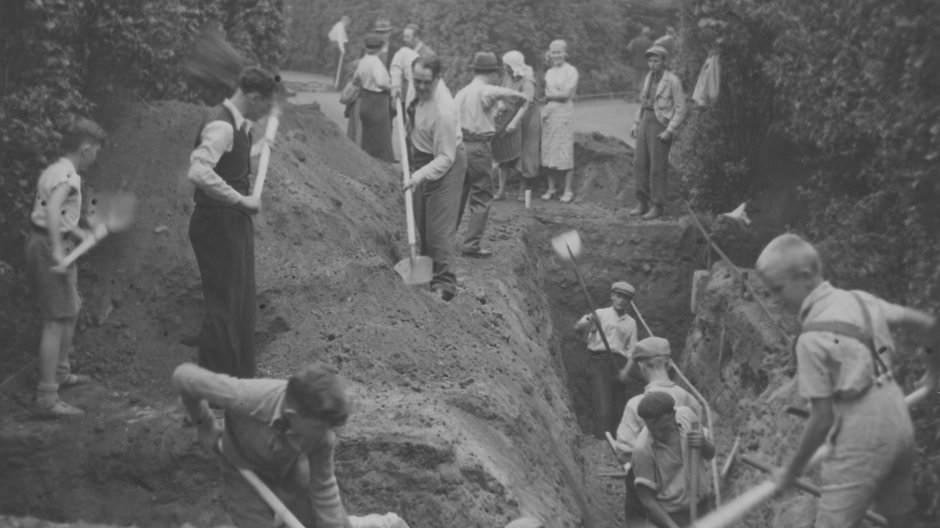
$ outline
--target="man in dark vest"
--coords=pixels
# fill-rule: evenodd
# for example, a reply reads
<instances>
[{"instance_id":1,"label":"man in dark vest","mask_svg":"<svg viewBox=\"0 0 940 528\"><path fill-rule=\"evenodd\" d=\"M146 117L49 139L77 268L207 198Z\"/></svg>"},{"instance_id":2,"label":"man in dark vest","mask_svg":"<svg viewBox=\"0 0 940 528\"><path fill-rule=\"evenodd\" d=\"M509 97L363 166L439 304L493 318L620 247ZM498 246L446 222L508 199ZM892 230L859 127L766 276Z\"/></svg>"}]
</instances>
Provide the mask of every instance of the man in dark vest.
<instances>
[{"instance_id":1,"label":"man in dark vest","mask_svg":"<svg viewBox=\"0 0 940 528\"><path fill-rule=\"evenodd\" d=\"M252 215L259 211L260 200L251 196L249 177L252 156L260 152L261 142L252 147L250 122L267 115L272 106L276 83L275 77L263 69L253 67L243 70L235 94L213 110L201 127L190 160L188 178L196 187L194 198L195 204L189 227L189 234L200 272L205 303L205 314L198 340L198 365L216 372L243 378L250 378L255 376L255 345L254 341L256 301Z\"/></svg>"}]
</instances>

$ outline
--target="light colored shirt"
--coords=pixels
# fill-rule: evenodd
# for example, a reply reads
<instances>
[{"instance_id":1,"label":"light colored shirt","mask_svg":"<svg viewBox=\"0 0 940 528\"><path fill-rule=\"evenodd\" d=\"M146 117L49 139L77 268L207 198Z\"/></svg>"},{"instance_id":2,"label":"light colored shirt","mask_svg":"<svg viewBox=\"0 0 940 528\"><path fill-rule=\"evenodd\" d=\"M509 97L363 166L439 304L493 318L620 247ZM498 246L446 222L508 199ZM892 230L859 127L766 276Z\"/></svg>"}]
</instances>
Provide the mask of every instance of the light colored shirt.
<instances>
[{"instance_id":1,"label":"light colored shirt","mask_svg":"<svg viewBox=\"0 0 940 528\"><path fill-rule=\"evenodd\" d=\"M655 492L657 501L668 514L690 510L691 504L685 471L685 461L689 459L690 453L683 450L679 453L674 452L670 447L657 441L650 434L645 440L637 445L632 457L632 465L635 476L635 486L644 486ZM685 436L687 431L699 429L699 421L693 410L686 407L676 407L676 423L679 428L680 435ZM699 477L697 502L709 494L709 482L708 467L703 456L699 458L698 478Z\"/></svg>"},{"instance_id":2,"label":"light colored shirt","mask_svg":"<svg viewBox=\"0 0 940 528\"><path fill-rule=\"evenodd\" d=\"M579 79L579 75L577 69L567 62L560 66L550 68L545 74L545 93L546 97L566 97L568 101L550 101L546 104L573 106L573 100Z\"/></svg>"},{"instance_id":3,"label":"light colored shirt","mask_svg":"<svg viewBox=\"0 0 940 528\"><path fill-rule=\"evenodd\" d=\"M337 43L342 50L348 41L348 38L345 25L342 20L333 25L328 35L328 39L332 42Z\"/></svg>"},{"instance_id":4,"label":"light colored shirt","mask_svg":"<svg viewBox=\"0 0 940 528\"><path fill-rule=\"evenodd\" d=\"M627 402L619 425L616 432L616 439L631 449L637 445L640 438L641 432L645 430L645 424L636 411L640 402L646 394L653 392L665 392L670 394L675 400L677 407L686 407L692 410L700 420L703 416L701 406L697 400L683 388L670 381L654 381L645 386L644 393L633 397Z\"/></svg>"},{"instance_id":5,"label":"light colored shirt","mask_svg":"<svg viewBox=\"0 0 940 528\"><path fill-rule=\"evenodd\" d=\"M368 90L374 92L382 92L390 89L390 77L388 71L379 56L374 54L367 54L360 59L354 76L360 81L362 89Z\"/></svg>"},{"instance_id":6,"label":"light colored shirt","mask_svg":"<svg viewBox=\"0 0 940 528\"><path fill-rule=\"evenodd\" d=\"M190 181L212 198L227 204L235 204L241 199L242 195L228 184L214 169L222 155L232 150L234 143L234 129L231 124L223 120L215 120L206 124L201 132L199 145L190 155L190 165L187 176ZM250 121L246 120L229 98L221 104L230 111L237 128L244 128L246 132L250 130L251 125Z\"/></svg>"},{"instance_id":7,"label":"light colored shirt","mask_svg":"<svg viewBox=\"0 0 940 528\"><path fill-rule=\"evenodd\" d=\"M833 398L838 413L841 402L858 398L868 390L874 382L874 364L869 348L857 340L830 332L814 331L801 334L797 342L798 375L800 395L805 398ZM833 287L829 282L822 282L805 299L801 309L804 324L812 322L846 322L865 329L864 317L856 298L851 292ZM872 321L871 332L874 338L876 350L884 348L894 351L894 344L889 327L890 323L903 320L905 308L885 301L865 292L859 292L870 313ZM891 360L890 353L880 356L890 369Z\"/></svg>"},{"instance_id":8,"label":"light colored shirt","mask_svg":"<svg viewBox=\"0 0 940 528\"><path fill-rule=\"evenodd\" d=\"M180 394L184 405L191 415L199 415L195 411L203 400L225 410L226 431L223 440L223 453L229 461L239 467L251 469L270 484L287 476L300 456L305 456L309 459L310 477L308 492L317 520L317 527L346 528L352 527L342 504L334 471L334 450L336 438L332 430L327 428L314 438L304 438L285 428L287 424L282 416L287 380L261 379L240 379L210 371L194 364L183 364L173 373L172 382Z\"/></svg>"},{"instance_id":9,"label":"light colored shirt","mask_svg":"<svg viewBox=\"0 0 940 528\"><path fill-rule=\"evenodd\" d=\"M628 358L632 357L637 340L637 325L635 320L625 312L623 315L618 315L612 306L596 310L597 315L612 352ZM578 321L577 326L582 327L589 325L589 329L587 337L587 349L595 352L607 352L596 326L591 321L591 314L587 314Z\"/></svg>"},{"instance_id":10,"label":"light colored shirt","mask_svg":"<svg viewBox=\"0 0 940 528\"><path fill-rule=\"evenodd\" d=\"M446 174L456 160L457 149L462 141L461 132L458 126L456 104L444 82L440 80L430 100L418 102L415 108L414 123L409 138L413 147L420 152L434 155L434 159L411 176L418 181L434 181Z\"/></svg>"},{"instance_id":11,"label":"light colored shirt","mask_svg":"<svg viewBox=\"0 0 940 528\"><path fill-rule=\"evenodd\" d=\"M681 81L673 72L665 70L656 86L652 97L654 101L653 107L655 116L670 133L674 133L684 120L687 114L687 107L685 94L683 90ZM650 72L646 77L639 99L644 102L650 94L653 72ZM642 106L636 110L635 124L639 123L643 109Z\"/></svg>"},{"instance_id":12,"label":"light colored shirt","mask_svg":"<svg viewBox=\"0 0 940 528\"><path fill-rule=\"evenodd\" d=\"M47 227L47 204L54 190L62 184L69 186L69 192L61 206L61 222L59 228L61 234L77 227L80 219L82 203L81 186L81 179L71 161L63 157L50 165L42 172L37 182L36 195L31 215L31 220L35 225L43 228Z\"/></svg>"},{"instance_id":13,"label":"light colored shirt","mask_svg":"<svg viewBox=\"0 0 940 528\"><path fill-rule=\"evenodd\" d=\"M495 133L495 118L498 111L498 103L502 98L524 97L521 93L510 89L488 84L478 76L465 87L459 91L455 97L459 124L462 129L475 135L491 135Z\"/></svg>"}]
</instances>

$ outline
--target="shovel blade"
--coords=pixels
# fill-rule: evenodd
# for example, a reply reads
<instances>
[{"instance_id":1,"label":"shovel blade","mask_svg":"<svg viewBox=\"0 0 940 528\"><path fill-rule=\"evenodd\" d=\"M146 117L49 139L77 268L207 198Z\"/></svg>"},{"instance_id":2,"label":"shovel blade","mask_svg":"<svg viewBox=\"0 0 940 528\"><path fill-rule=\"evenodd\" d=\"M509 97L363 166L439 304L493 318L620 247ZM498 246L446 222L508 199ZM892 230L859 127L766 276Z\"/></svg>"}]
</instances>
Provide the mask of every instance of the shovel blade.
<instances>
[{"instance_id":1,"label":"shovel blade","mask_svg":"<svg viewBox=\"0 0 940 528\"><path fill-rule=\"evenodd\" d=\"M417 285L429 283L432 279L433 275L432 265L433 261L429 256L418 256L413 258L406 258L397 263L394 267L395 271L401 276L405 284L410 285Z\"/></svg>"}]
</instances>

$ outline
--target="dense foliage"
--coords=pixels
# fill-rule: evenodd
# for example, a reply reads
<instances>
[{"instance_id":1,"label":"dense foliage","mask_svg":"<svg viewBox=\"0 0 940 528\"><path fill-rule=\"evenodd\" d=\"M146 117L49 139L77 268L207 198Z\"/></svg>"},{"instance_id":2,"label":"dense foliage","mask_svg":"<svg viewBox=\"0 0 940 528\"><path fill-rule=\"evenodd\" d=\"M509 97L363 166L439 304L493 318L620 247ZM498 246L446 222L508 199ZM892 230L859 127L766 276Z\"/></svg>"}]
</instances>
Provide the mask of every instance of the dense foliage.
<instances>
[{"instance_id":1,"label":"dense foliage","mask_svg":"<svg viewBox=\"0 0 940 528\"><path fill-rule=\"evenodd\" d=\"M768 183L757 170L754 155L770 126L782 130L807 155L802 161L813 173L802 191L801 203L808 213L803 231L824 248L831 278L844 285L872 290L890 299L935 310L940 306L940 212L938 164L940 156L940 12L930 0L884 1L880 0L709 0L688 3L682 37L694 46L685 46L686 79L694 80L693 68L713 46L720 50L723 68L722 101L716 108L697 111L685 132L680 164L700 205L719 209L746 198ZM922 453L916 488L923 515L932 526L940 520L940 448L935 441L940 412L923 409L915 414ZM908 359L901 366L902 378L913 376Z\"/></svg>"},{"instance_id":2,"label":"dense foliage","mask_svg":"<svg viewBox=\"0 0 940 528\"><path fill-rule=\"evenodd\" d=\"M326 38L330 28L344 14L351 14L350 34L352 53L357 58L364 37L378 17L389 17L395 29L392 36L399 44L401 32L406 24L413 22L423 28L425 42L445 60L445 78L451 87L463 85L469 78L467 67L475 51L492 51L500 54L515 48L525 55L528 63L538 70L545 67L544 55L552 39L564 39L569 43L570 62L580 70L579 93L622 92L629 86L630 71L625 67L625 46L639 31L641 25L650 25L658 35L676 11L668 7L672 2L593 0L319 0L307 1L295 0L291 4L292 14L289 32L291 43L285 62L288 67L312 71L330 72L335 67L337 55Z\"/></svg>"}]
</instances>

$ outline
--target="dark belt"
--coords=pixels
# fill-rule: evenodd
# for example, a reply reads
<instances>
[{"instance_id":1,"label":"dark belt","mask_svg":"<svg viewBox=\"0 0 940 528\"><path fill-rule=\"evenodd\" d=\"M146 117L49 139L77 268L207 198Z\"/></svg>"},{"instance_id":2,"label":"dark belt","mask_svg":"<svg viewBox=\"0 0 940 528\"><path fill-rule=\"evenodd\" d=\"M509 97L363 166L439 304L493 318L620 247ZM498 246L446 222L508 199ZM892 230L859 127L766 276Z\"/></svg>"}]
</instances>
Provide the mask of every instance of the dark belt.
<instances>
[{"instance_id":1,"label":"dark belt","mask_svg":"<svg viewBox=\"0 0 940 528\"><path fill-rule=\"evenodd\" d=\"M495 134L491 133L479 134L473 133L465 129L462 129L462 134L464 142L474 142L483 143L490 142Z\"/></svg>"}]
</instances>

